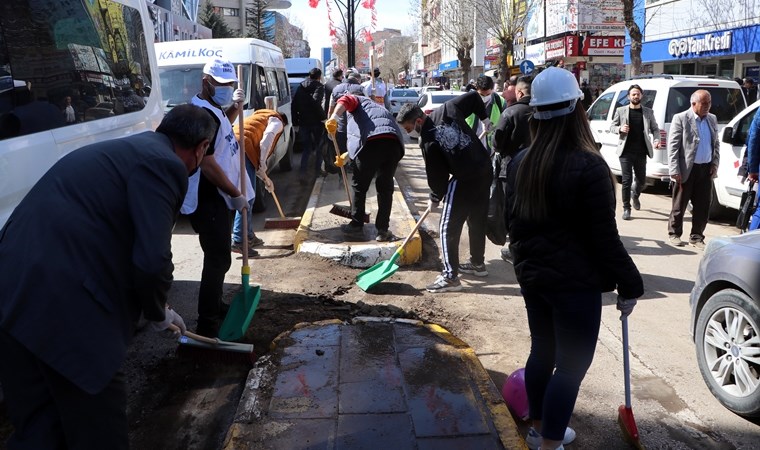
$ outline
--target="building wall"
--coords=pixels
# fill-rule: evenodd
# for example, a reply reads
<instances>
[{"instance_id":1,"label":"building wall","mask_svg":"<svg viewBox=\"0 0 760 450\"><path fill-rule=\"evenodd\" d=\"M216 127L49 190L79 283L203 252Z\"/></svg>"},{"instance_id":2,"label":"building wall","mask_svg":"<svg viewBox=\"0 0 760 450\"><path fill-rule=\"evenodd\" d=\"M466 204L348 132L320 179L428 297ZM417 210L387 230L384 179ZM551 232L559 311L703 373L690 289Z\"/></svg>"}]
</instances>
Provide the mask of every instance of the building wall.
<instances>
[{"instance_id":1,"label":"building wall","mask_svg":"<svg viewBox=\"0 0 760 450\"><path fill-rule=\"evenodd\" d=\"M157 2L154 4L148 4L148 8L154 27L154 38L155 42L163 42L179 40L202 39L209 39L213 36L210 29L182 15L183 5L171 4L171 10L158 6L165 3Z\"/></svg>"}]
</instances>

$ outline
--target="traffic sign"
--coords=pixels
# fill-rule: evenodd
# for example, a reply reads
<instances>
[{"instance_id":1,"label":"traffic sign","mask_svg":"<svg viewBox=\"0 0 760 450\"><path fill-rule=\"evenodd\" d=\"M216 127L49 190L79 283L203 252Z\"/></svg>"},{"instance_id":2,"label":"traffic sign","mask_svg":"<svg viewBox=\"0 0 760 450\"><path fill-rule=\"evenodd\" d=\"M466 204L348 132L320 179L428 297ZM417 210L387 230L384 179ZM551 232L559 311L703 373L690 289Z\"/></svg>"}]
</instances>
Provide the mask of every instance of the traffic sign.
<instances>
[{"instance_id":1,"label":"traffic sign","mask_svg":"<svg viewBox=\"0 0 760 450\"><path fill-rule=\"evenodd\" d=\"M523 60L519 65L521 73L525 75L529 75L530 74L534 71L535 67L534 63L528 60Z\"/></svg>"}]
</instances>

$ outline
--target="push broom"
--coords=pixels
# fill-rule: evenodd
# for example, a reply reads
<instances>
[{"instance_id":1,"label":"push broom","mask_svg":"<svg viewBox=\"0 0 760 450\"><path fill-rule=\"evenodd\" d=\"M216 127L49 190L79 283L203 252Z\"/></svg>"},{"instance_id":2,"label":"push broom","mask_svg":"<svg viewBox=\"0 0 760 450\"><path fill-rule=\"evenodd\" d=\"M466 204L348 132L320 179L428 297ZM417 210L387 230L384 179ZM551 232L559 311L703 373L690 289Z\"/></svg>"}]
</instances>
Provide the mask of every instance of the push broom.
<instances>
[{"instance_id":1,"label":"push broom","mask_svg":"<svg viewBox=\"0 0 760 450\"><path fill-rule=\"evenodd\" d=\"M352 207L352 200L349 188L345 167L341 165L340 169L349 204L349 208L347 209L343 206L335 204L334 203L329 213L351 219L353 218L351 213ZM337 141L336 134L331 134L332 140L337 157L339 158L341 154ZM363 223L370 223L370 218L369 214L365 213Z\"/></svg>"},{"instance_id":2,"label":"push broom","mask_svg":"<svg viewBox=\"0 0 760 450\"><path fill-rule=\"evenodd\" d=\"M635 420L631 405L630 363L629 356L628 325L627 316L621 318L622 326L622 334L624 358L624 373L625 395L625 405L619 406L617 420L623 434L624 439L634 448L640 450L646 449L640 442L638 429Z\"/></svg>"},{"instance_id":3,"label":"push broom","mask_svg":"<svg viewBox=\"0 0 760 450\"><path fill-rule=\"evenodd\" d=\"M296 228L300 225L301 217L286 217L283 211L280 203L275 193L273 187L270 192L280 215L280 218L266 218L264 226L265 229L291 229Z\"/></svg>"}]
</instances>

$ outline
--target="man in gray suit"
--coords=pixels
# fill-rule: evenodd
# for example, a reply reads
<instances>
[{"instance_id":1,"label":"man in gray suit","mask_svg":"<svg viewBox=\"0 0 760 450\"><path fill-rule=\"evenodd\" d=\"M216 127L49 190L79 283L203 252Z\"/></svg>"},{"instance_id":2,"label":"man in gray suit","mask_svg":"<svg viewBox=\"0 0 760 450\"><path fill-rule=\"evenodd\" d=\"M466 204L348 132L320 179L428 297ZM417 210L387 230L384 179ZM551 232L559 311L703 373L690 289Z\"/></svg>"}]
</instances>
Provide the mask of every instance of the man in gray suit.
<instances>
[{"instance_id":1,"label":"man in gray suit","mask_svg":"<svg viewBox=\"0 0 760 450\"><path fill-rule=\"evenodd\" d=\"M0 233L0 374L8 415L15 430L8 443L9 449L128 449L126 409L127 397L124 377L120 370L140 316L148 320L154 330L166 330L172 323L183 333L186 327L180 315L165 306L173 272L171 245L172 230L188 187L188 176L198 169L217 128L216 122L203 108L181 104L167 114L156 131L88 145L68 154L51 167L17 206Z\"/></svg>"},{"instance_id":2,"label":"man in gray suit","mask_svg":"<svg viewBox=\"0 0 760 450\"><path fill-rule=\"evenodd\" d=\"M640 86L634 84L629 87L628 91L629 105L618 108L615 112L610 130L613 133L619 134L617 153L620 161L622 174L622 182L623 220L631 220L631 199L633 202L633 208L639 210L641 206L639 197L645 186L647 157L653 158L653 148L659 148L659 129L652 110L642 105L643 91ZM635 183L632 183L633 175L635 173Z\"/></svg>"},{"instance_id":3,"label":"man in gray suit","mask_svg":"<svg viewBox=\"0 0 760 450\"><path fill-rule=\"evenodd\" d=\"M712 179L716 176L719 163L719 143L716 116L708 112L711 106L711 94L705 90L696 90L690 98L691 109L675 115L672 120L668 142L669 164L669 172L672 183L672 208L668 224L669 242L677 247L685 244L680 240L683 230L683 218L688 202L692 201L692 224L689 240L690 244L700 249L704 248L704 232L708 219L711 197Z\"/></svg>"}]
</instances>

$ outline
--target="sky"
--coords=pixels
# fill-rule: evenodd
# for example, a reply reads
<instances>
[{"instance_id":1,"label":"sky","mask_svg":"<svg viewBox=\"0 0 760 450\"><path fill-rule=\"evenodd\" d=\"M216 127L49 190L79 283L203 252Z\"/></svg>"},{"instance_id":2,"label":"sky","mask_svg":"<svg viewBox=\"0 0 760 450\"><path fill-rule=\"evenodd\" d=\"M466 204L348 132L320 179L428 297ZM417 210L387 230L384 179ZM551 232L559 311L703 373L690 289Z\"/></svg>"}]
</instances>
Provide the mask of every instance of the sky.
<instances>
[{"instance_id":1,"label":"sky","mask_svg":"<svg viewBox=\"0 0 760 450\"><path fill-rule=\"evenodd\" d=\"M304 29L304 39L308 40L311 47L311 57L321 58L321 48L331 46L325 0L320 0L317 8L311 8L307 0L291 0L292 5L290 9L277 11L289 17L292 23ZM412 21L409 16L410 0L376 0L377 19L376 30L387 28L399 29L403 32L407 31ZM371 24L369 10L359 6L356 14L358 27ZM332 12L334 22L338 23L341 19L337 9L333 7Z\"/></svg>"}]
</instances>

